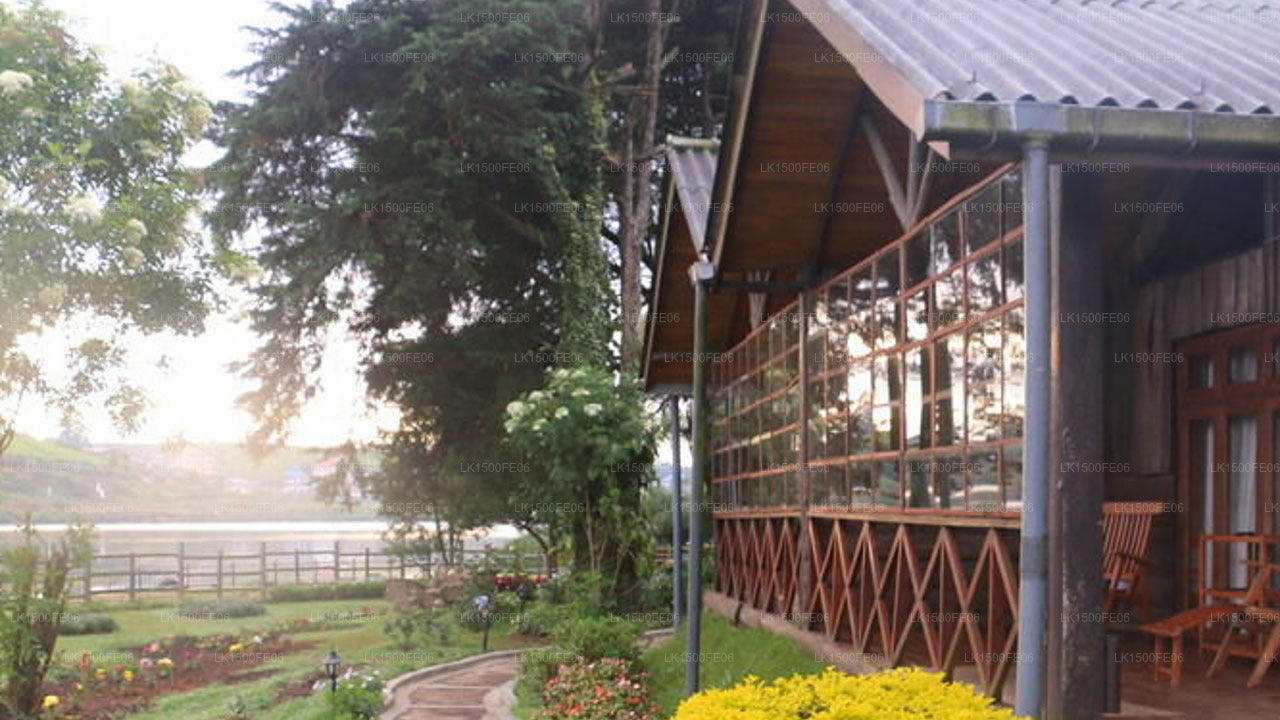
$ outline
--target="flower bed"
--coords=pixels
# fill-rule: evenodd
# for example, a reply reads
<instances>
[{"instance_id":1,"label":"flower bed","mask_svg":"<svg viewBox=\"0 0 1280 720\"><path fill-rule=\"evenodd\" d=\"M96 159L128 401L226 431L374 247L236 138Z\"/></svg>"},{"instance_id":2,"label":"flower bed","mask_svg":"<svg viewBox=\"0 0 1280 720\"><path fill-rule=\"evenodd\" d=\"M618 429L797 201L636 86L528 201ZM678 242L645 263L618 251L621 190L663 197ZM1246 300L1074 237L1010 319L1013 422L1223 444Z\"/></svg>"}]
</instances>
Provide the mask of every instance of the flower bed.
<instances>
[{"instance_id":1,"label":"flower bed","mask_svg":"<svg viewBox=\"0 0 1280 720\"><path fill-rule=\"evenodd\" d=\"M606 658L595 662L561 665L556 674L544 687L542 697L544 709L535 716L536 720L657 720L659 709L652 704L646 684L647 674L633 670L633 664L620 659Z\"/></svg>"},{"instance_id":2,"label":"flower bed","mask_svg":"<svg viewBox=\"0 0 1280 720\"><path fill-rule=\"evenodd\" d=\"M1012 710L994 707L990 699L976 694L970 686L945 682L942 675L915 668L903 668L862 676L847 675L830 668L820 675L797 675L767 683L750 677L733 688L707 690L692 696L680 704L674 720L844 720L1014 720Z\"/></svg>"},{"instance_id":3,"label":"flower bed","mask_svg":"<svg viewBox=\"0 0 1280 720\"><path fill-rule=\"evenodd\" d=\"M198 637L173 634L149 643L110 654L110 658L121 662L98 662L92 653L84 653L76 664L74 678L63 670L59 680L45 683L45 716L79 720L109 720L139 710L155 697L192 690L214 683L231 684L253 680L277 671L252 669L271 659L313 648L314 644L296 641L294 635L333 628L335 623L323 620L314 621L305 618L239 634L223 634Z\"/></svg>"}]
</instances>

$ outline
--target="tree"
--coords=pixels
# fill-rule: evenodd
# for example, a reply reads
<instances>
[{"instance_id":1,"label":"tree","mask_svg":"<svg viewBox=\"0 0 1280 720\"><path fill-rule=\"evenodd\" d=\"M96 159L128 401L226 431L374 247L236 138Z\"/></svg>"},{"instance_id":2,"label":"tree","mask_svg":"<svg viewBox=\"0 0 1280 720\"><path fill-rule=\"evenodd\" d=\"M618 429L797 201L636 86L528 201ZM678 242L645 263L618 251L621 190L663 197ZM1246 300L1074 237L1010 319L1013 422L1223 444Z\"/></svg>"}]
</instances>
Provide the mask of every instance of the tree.
<instances>
[{"instance_id":1,"label":"tree","mask_svg":"<svg viewBox=\"0 0 1280 720\"><path fill-rule=\"evenodd\" d=\"M67 424L74 424L79 409L97 396L105 397L114 422L123 429L134 428L146 403L142 392L117 372L125 357L122 340L129 331L198 333L211 302L210 269L217 265L202 246L188 219L197 206L197 178L181 164L181 156L202 133L211 108L171 65L155 64L118 85L109 82L103 62L64 30L62 17L36 4L20 9L0 6L0 454L14 437L16 406L26 395L41 397L60 409ZM53 372L32 348L38 335L68 320L88 315L111 318L73 348L62 373ZM239 258L229 253L218 260L225 270L238 268Z\"/></svg>"}]
</instances>

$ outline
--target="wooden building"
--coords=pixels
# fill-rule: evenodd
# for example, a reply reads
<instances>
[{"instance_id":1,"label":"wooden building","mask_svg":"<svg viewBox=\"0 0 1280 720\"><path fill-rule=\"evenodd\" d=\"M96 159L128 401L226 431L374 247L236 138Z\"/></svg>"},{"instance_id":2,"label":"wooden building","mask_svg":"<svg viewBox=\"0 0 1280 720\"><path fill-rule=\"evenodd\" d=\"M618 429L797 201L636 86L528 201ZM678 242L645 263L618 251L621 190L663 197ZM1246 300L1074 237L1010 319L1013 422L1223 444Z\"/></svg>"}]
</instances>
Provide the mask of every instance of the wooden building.
<instances>
[{"instance_id":1,"label":"wooden building","mask_svg":"<svg viewBox=\"0 0 1280 720\"><path fill-rule=\"evenodd\" d=\"M714 517L715 597L779 617L876 665L919 664L961 674L998 698L1011 696L1014 675L1045 718L1094 718L1103 710L1104 632L1210 602L1232 602L1280 546L1280 249L1275 245L1280 163L1280 12L1260 2L1229 3L950 0L746 0L737 40L730 115L718 143L670 139L662 241L646 348L645 377L651 393L705 396L705 482ZM1102 519L1105 501L1148 501L1157 512L1142 582L1149 602L1103 614ZM1271 707L1280 696L1280 672L1249 692L1230 674L1167 693L1151 684L1149 666L1131 662L1125 696L1198 718L1225 699L1241 709ZM1131 635L1125 647L1150 649Z\"/></svg>"}]
</instances>

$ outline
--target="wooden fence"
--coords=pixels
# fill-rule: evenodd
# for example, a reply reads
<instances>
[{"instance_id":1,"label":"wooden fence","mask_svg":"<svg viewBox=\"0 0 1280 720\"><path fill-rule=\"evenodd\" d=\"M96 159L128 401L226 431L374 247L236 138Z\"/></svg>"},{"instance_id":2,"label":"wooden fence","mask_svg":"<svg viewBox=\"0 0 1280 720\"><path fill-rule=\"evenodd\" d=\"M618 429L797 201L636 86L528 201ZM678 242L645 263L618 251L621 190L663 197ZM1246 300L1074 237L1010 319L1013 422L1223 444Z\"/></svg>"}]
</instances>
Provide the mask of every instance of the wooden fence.
<instances>
[{"instance_id":1,"label":"wooden fence","mask_svg":"<svg viewBox=\"0 0 1280 720\"><path fill-rule=\"evenodd\" d=\"M81 587L80 596L85 599L104 594L126 594L131 601L145 593L176 593L180 598L188 593L215 593L220 599L226 591L256 591L265 600L271 587L382 580L391 578L428 577L447 564L437 556L407 556L367 547L355 552L344 552L339 541L334 541L332 549L271 551L263 541L256 553L189 554L182 542L177 543L176 552L155 552L94 555L89 566L78 571L73 581ZM505 571L522 572L546 572L546 558L538 554L520 554L495 550L464 550L463 565L471 567L488 563Z\"/></svg>"}]
</instances>

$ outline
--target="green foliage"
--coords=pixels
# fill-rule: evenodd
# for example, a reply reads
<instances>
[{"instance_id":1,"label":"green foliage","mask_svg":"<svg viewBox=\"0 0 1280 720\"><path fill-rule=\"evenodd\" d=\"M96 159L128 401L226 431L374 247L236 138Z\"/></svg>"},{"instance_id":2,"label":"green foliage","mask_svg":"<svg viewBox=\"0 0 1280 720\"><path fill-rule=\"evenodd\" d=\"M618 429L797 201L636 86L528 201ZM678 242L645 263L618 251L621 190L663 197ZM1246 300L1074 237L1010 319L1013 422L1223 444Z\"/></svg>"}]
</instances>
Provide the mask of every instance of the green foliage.
<instances>
[{"instance_id":1,"label":"green foliage","mask_svg":"<svg viewBox=\"0 0 1280 720\"><path fill-rule=\"evenodd\" d=\"M384 624L383 632L392 638L398 648L408 650L421 645L448 646L453 625L449 615L440 611L399 612Z\"/></svg>"},{"instance_id":2,"label":"green foliage","mask_svg":"<svg viewBox=\"0 0 1280 720\"><path fill-rule=\"evenodd\" d=\"M5 684L0 716L25 718L38 714L42 699L41 686L54 661L59 625L64 613L69 592L69 579L72 568L85 567L92 554L91 526L76 525L69 528L62 539L46 553L29 517L20 530L21 543L4 550L0 557L6 580L0 591L0 668Z\"/></svg>"},{"instance_id":3,"label":"green foliage","mask_svg":"<svg viewBox=\"0 0 1280 720\"><path fill-rule=\"evenodd\" d=\"M369 581L367 582L353 582L322 585L299 585L271 587L268 591L268 601L273 603L347 599L373 599L385 597L386 581Z\"/></svg>"},{"instance_id":4,"label":"green foliage","mask_svg":"<svg viewBox=\"0 0 1280 720\"><path fill-rule=\"evenodd\" d=\"M585 662L590 662L606 658L616 658L632 663L639 660L639 641L641 634L639 626L632 622L615 617L593 617L573 619L558 626L553 633L553 638L558 648Z\"/></svg>"},{"instance_id":5,"label":"green foliage","mask_svg":"<svg viewBox=\"0 0 1280 720\"><path fill-rule=\"evenodd\" d=\"M639 389L629 378L617 382L611 374L600 369L579 368L552 371L542 389L531 392L508 404L506 426L510 444L529 458L539 471L520 484L519 505L531 508L531 522L551 528L553 533L572 538L575 574L591 572L600 576L602 602L624 606L637 602L636 580L651 559L652 533L639 501L642 490L652 479L656 428L646 412Z\"/></svg>"},{"instance_id":6,"label":"green foliage","mask_svg":"<svg viewBox=\"0 0 1280 720\"><path fill-rule=\"evenodd\" d=\"M536 603L521 612L516 619L515 628L518 633L539 637L550 637L557 627L575 616L574 608L567 605L557 605L546 603Z\"/></svg>"},{"instance_id":7,"label":"green foliage","mask_svg":"<svg viewBox=\"0 0 1280 720\"><path fill-rule=\"evenodd\" d=\"M212 300L209 269L215 264L189 220L198 207L197 177L184 166L183 156L203 131L211 108L171 64L156 63L115 84L99 56L66 32L62 16L35 3L27 7L0 6L0 401L28 392L44 397L73 423L80 409L97 397L103 399L115 424L126 430L136 426L145 401L125 371L124 331L198 333ZM48 368L28 349L38 334L83 313L110 318L75 340L62 368ZM0 441L12 438L11 415L0 412Z\"/></svg>"},{"instance_id":8,"label":"green foliage","mask_svg":"<svg viewBox=\"0 0 1280 720\"><path fill-rule=\"evenodd\" d=\"M339 679L336 691L327 693L327 706L329 714L326 720L369 720L377 716L383 706L383 682L378 671L366 672L349 671L346 675Z\"/></svg>"},{"instance_id":9,"label":"green foliage","mask_svg":"<svg viewBox=\"0 0 1280 720\"><path fill-rule=\"evenodd\" d=\"M192 600L179 603L175 614L185 618L202 619L218 619L251 617L265 615L267 610L262 604L250 601L236 600Z\"/></svg>"},{"instance_id":10,"label":"green foliage","mask_svg":"<svg viewBox=\"0 0 1280 720\"><path fill-rule=\"evenodd\" d=\"M58 631L59 635L67 636L72 635L106 634L118 631L118 626L115 620L108 615L98 614L74 614L64 616L61 620Z\"/></svg>"}]
</instances>

